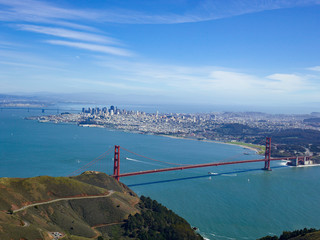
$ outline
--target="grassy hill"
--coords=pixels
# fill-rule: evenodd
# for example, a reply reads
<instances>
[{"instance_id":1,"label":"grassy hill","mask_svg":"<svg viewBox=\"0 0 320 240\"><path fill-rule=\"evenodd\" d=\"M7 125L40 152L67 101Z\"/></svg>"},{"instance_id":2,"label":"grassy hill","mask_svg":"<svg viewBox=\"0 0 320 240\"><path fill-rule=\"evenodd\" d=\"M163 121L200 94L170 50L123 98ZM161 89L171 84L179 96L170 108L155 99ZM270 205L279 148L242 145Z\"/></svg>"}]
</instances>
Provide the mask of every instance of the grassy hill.
<instances>
[{"instance_id":1,"label":"grassy hill","mask_svg":"<svg viewBox=\"0 0 320 240\"><path fill-rule=\"evenodd\" d=\"M103 173L93 172L86 172L78 176L72 177L55 177L43 176L31 178L0 178L0 239L6 240L7 239L26 239L30 240L41 239L45 240L53 239L51 232L59 232L64 235L63 239L77 240L98 239L137 239L135 235L129 234L126 228L129 217L143 215L146 210L145 206L135 193L126 186L116 181L111 177ZM156 202L153 204L161 206L161 214L160 218L166 219L166 214L170 214L171 219L178 219L180 229L188 229L188 233L191 239L203 239L192 231L190 225L184 220ZM173 231L172 235L179 233L179 229L175 229L170 222L165 222L166 227L172 227ZM157 218L159 214L151 209L146 209L150 212ZM161 229L152 232L158 236L162 236ZM140 232L138 225L135 229L131 229L131 231ZM144 239L155 239L149 237L147 232ZM20 208L34 204L27 208L20 211ZM144 230L149 228L145 225ZM64 198L74 198L67 200Z\"/></svg>"}]
</instances>

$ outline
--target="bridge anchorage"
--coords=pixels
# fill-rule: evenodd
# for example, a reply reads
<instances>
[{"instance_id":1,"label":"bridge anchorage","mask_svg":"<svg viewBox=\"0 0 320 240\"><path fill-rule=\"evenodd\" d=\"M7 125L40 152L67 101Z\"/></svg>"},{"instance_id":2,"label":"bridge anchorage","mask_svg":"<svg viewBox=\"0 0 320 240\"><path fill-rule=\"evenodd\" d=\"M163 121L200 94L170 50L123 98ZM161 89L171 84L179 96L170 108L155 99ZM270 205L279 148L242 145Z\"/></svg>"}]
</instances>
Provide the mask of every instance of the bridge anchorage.
<instances>
[{"instance_id":1,"label":"bridge anchorage","mask_svg":"<svg viewBox=\"0 0 320 240\"><path fill-rule=\"evenodd\" d=\"M244 160L240 161L220 162L216 162L200 164L194 164L190 165L182 164L174 164L176 165L180 165L182 166L166 168L150 170L140 171L138 172L120 173L120 146L115 144L114 153L114 169L112 177L114 177L118 182L120 179L120 177L125 177L139 175L161 172L180 170L196 168L216 166L225 165L240 164L247 163L260 162L264 162L264 166L263 170L271 171L270 165L271 161L279 161L284 160L291 161L290 164L294 166L303 165L311 158L305 156L295 157L271 158L271 138L267 137L266 140L265 154L265 158L263 159ZM141 157L150 159L150 158L140 155L123 148L125 150ZM159 161L153 159L150 160ZM168 163L171 164L173 163Z\"/></svg>"}]
</instances>

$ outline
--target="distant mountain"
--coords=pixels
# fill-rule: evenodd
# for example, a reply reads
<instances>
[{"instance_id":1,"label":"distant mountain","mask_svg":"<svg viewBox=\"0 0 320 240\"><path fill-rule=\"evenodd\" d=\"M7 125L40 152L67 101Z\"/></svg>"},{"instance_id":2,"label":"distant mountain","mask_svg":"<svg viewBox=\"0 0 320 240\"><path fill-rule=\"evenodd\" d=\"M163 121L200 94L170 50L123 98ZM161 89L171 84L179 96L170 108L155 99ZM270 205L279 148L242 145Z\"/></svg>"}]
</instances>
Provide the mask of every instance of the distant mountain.
<instances>
[{"instance_id":1,"label":"distant mountain","mask_svg":"<svg viewBox=\"0 0 320 240\"><path fill-rule=\"evenodd\" d=\"M24 93L4 94L0 94L0 103L5 100L6 101L36 101L48 103L53 104L65 103L80 104L105 104L107 105L113 103L122 104L130 102L130 104L137 103L144 103L145 101L139 96L133 95L129 96L125 95L126 96L112 94L87 92L67 93L38 92L33 93Z\"/></svg>"},{"instance_id":2,"label":"distant mountain","mask_svg":"<svg viewBox=\"0 0 320 240\"><path fill-rule=\"evenodd\" d=\"M308 118L303 120L304 123L310 125L310 126L319 127L320 125L320 117L316 117L314 118Z\"/></svg>"},{"instance_id":3,"label":"distant mountain","mask_svg":"<svg viewBox=\"0 0 320 240\"><path fill-rule=\"evenodd\" d=\"M44 107L49 106L53 104L53 102L48 99L44 99L36 96L24 96L16 95L0 94L0 107L8 108L9 107L17 107L26 108L30 107L31 108Z\"/></svg>"}]
</instances>

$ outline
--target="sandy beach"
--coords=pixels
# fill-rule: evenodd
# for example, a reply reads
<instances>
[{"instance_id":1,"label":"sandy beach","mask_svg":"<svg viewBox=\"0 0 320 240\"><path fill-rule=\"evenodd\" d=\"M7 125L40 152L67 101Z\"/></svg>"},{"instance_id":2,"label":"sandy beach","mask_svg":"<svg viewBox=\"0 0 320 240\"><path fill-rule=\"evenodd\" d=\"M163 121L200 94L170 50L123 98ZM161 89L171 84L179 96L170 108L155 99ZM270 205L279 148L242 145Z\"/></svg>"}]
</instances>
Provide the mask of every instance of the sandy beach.
<instances>
[{"instance_id":1,"label":"sandy beach","mask_svg":"<svg viewBox=\"0 0 320 240\"><path fill-rule=\"evenodd\" d=\"M170 135L165 135L159 134L161 135L157 135L160 136L167 137L177 139L191 140L195 141L199 141L213 143L223 144L236 146L247 149L254 151L257 154L262 150L258 149L257 149L249 146L236 144L229 143L223 142L212 140L201 140L190 138L179 137Z\"/></svg>"}]
</instances>

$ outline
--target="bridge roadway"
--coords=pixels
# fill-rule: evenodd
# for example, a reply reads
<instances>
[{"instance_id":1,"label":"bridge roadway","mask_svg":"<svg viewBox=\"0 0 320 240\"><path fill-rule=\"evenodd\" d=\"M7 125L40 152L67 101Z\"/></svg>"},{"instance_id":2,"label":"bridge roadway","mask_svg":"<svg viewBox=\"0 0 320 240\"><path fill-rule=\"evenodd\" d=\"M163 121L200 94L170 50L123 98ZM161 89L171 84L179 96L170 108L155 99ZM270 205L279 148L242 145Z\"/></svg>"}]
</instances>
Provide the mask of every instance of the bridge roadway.
<instances>
[{"instance_id":1,"label":"bridge roadway","mask_svg":"<svg viewBox=\"0 0 320 240\"><path fill-rule=\"evenodd\" d=\"M127 177L131 176L147 174L161 172L171 171L188 169L205 167L216 166L226 165L237 164L247 163L260 162L264 162L269 160L267 159L256 159L252 160L235 161L225 162L212 163L196 164L190 165L175 167L167 168L150 170L135 172L126 173L122 173L118 175L113 175L113 177ZM285 158L270 158L270 161L291 160L296 159L297 157L289 157ZM298 157L300 159L303 159L303 157Z\"/></svg>"}]
</instances>

